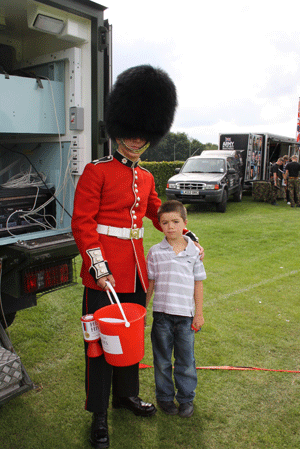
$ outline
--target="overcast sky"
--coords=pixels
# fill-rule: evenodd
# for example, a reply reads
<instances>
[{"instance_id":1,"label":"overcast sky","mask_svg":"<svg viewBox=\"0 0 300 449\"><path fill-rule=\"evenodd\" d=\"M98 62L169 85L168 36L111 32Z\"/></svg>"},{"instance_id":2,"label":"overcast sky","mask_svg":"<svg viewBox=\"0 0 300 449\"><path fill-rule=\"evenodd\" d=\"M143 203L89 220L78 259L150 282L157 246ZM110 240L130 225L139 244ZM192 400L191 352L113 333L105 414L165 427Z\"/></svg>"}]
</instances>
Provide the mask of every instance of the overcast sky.
<instances>
[{"instance_id":1,"label":"overcast sky","mask_svg":"<svg viewBox=\"0 0 300 449\"><path fill-rule=\"evenodd\" d=\"M177 88L179 103L172 131L187 133L189 137L198 139L202 143L218 143L218 133L241 132L268 132L295 138L300 87L300 8L298 3L293 0L277 2L267 0L253 1L237 0L217 1L205 0L110 0L102 1L96 2L106 6L105 17L113 25L113 78L129 67L147 63L163 69L169 73Z\"/></svg>"}]
</instances>

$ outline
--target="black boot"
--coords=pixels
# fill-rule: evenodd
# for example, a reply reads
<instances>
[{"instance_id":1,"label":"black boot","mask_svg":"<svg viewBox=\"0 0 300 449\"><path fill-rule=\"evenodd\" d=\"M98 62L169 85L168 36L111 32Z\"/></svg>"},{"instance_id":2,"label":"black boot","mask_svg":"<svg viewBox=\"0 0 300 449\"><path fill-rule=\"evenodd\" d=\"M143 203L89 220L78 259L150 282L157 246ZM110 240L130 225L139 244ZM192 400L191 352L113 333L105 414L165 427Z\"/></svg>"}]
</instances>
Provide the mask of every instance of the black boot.
<instances>
[{"instance_id":1,"label":"black boot","mask_svg":"<svg viewBox=\"0 0 300 449\"><path fill-rule=\"evenodd\" d=\"M117 409L118 408L124 408L129 410L133 412L135 415L140 416L146 417L154 415L157 411L154 405L150 403L146 403L143 401L138 397L113 397L113 401L112 404L113 408Z\"/></svg>"},{"instance_id":2,"label":"black boot","mask_svg":"<svg viewBox=\"0 0 300 449\"><path fill-rule=\"evenodd\" d=\"M92 422L90 442L97 449L101 449L108 448L109 446L108 426L107 423L107 413L98 414L94 413L93 418L93 422Z\"/></svg>"}]
</instances>

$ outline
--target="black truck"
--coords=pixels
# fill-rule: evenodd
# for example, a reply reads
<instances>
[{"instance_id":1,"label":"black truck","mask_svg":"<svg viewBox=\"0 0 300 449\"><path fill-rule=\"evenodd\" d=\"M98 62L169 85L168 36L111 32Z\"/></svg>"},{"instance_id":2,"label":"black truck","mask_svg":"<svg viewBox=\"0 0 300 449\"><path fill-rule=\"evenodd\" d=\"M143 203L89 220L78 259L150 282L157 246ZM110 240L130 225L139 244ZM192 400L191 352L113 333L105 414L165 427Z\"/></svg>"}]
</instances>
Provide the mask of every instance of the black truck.
<instances>
[{"instance_id":1,"label":"black truck","mask_svg":"<svg viewBox=\"0 0 300 449\"><path fill-rule=\"evenodd\" d=\"M217 212L226 212L228 198L231 194L234 201L238 202L242 201L242 161L238 152L231 150L226 151L212 150L202 151L201 156L195 156L188 158L181 169L176 169L177 174L168 180L166 191L166 195L168 199L175 199L185 204L215 203Z\"/></svg>"}]
</instances>

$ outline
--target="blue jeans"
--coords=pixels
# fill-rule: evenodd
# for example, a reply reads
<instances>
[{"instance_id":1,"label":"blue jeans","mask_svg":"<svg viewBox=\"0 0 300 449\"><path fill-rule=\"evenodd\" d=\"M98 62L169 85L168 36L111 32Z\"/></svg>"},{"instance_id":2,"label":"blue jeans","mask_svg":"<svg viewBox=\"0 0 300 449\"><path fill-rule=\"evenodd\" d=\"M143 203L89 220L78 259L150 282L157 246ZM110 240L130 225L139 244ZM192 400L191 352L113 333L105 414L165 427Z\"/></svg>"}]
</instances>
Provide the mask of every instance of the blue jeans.
<instances>
[{"instance_id":1,"label":"blue jeans","mask_svg":"<svg viewBox=\"0 0 300 449\"><path fill-rule=\"evenodd\" d=\"M156 388L156 397L158 401L173 401L175 396L178 403L183 403L193 401L197 384L197 375L194 354L194 332L191 328L193 317L188 317L171 315L159 312L153 312L153 324L151 334L154 362L154 368ZM174 374L175 384L177 391L176 396L172 376L172 355L174 347Z\"/></svg>"}]
</instances>

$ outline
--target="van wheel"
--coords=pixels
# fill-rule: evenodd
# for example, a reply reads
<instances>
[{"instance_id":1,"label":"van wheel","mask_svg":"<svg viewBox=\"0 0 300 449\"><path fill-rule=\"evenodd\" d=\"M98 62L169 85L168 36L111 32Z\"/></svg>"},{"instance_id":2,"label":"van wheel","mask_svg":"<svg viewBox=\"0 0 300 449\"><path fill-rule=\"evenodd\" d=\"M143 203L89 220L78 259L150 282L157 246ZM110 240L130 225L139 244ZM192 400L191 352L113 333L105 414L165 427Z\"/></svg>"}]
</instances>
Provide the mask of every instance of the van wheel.
<instances>
[{"instance_id":1,"label":"van wheel","mask_svg":"<svg viewBox=\"0 0 300 449\"><path fill-rule=\"evenodd\" d=\"M242 186L240 183L238 189L233 195L233 201L237 202L241 202L242 200Z\"/></svg>"},{"instance_id":2,"label":"van wheel","mask_svg":"<svg viewBox=\"0 0 300 449\"><path fill-rule=\"evenodd\" d=\"M224 190L221 202L216 204L216 211L219 212L224 213L226 211L228 196L227 190Z\"/></svg>"}]
</instances>

